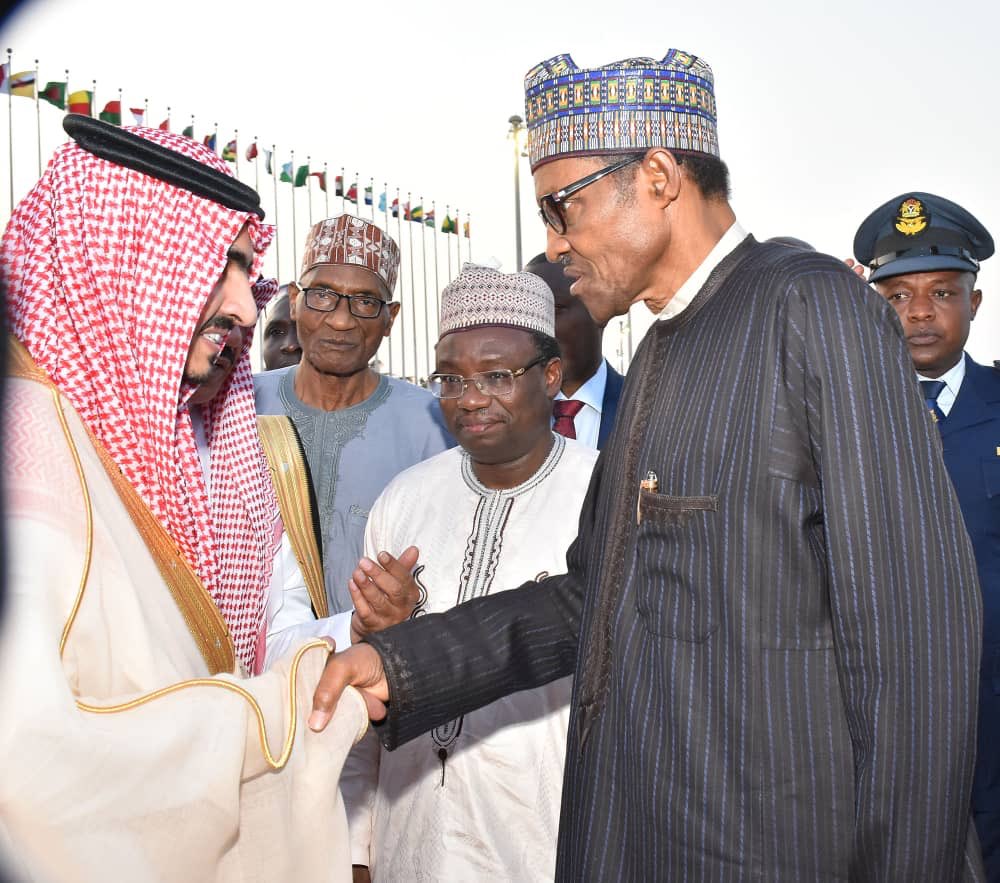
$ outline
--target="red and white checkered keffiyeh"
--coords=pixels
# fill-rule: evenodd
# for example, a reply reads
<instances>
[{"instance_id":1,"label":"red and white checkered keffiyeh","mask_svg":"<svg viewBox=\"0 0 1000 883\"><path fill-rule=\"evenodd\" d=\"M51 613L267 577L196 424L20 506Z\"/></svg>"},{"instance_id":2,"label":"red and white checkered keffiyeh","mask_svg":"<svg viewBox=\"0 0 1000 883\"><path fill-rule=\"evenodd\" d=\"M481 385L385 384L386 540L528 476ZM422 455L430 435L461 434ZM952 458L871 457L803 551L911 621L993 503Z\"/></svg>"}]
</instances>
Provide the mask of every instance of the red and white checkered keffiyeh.
<instances>
[{"instance_id":1,"label":"red and white checkered keffiyeh","mask_svg":"<svg viewBox=\"0 0 1000 883\"><path fill-rule=\"evenodd\" d=\"M211 453L211 502L207 491L187 403L194 389L182 380L186 357L202 310L227 263L227 250L247 223L257 256L251 278L255 277L274 230L252 214L235 211L167 183L98 158L71 142L58 150L39 182L16 208L3 238L0 268L7 284L10 328L72 404L191 563L223 613L246 671L258 671L263 660L257 658L276 542L277 504L258 439L247 333L239 362L220 394L202 410ZM210 150L185 137L150 129L132 129L135 133L228 174L227 165ZM275 290L273 282L254 286L259 308Z\"/></svg>"}]
</instances>

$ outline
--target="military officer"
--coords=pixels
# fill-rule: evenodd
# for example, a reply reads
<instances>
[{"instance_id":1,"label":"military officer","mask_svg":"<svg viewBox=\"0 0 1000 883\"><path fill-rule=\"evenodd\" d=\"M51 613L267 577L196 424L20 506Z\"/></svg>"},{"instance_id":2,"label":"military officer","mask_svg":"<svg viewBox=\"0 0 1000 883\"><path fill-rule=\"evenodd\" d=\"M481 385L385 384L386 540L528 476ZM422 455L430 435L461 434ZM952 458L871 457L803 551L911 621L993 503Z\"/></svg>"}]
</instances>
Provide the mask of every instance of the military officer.
<instances>
[{"instance_id":1,"label":"military officer","mask_svg":"<svg viewBox=\"0 0 1000 883\"><path fill-rule=\"evenodd\" d=\"M914 192L897 197L876 209L861 225L853 242L856 260L870 269L869 282L898 312L924 397L941 433L945 463L955 487L976 558L984 605L984 641L981 670L978 754L972 799L973 813L989 881L1000 881L1000 367L979 365L964 352L969 330L983 297L976 285L980 262L994 254L993 237L975 217L959 205L930 193Z\"/></svg>"}]
</instances>

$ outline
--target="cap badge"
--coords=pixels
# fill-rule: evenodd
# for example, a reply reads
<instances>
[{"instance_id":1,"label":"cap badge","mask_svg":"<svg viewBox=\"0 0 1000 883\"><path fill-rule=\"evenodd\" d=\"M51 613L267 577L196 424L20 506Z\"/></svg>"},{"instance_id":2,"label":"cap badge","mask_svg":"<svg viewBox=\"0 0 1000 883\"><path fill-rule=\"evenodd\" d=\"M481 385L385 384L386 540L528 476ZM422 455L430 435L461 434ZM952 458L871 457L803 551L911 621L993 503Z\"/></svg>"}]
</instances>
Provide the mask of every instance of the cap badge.
<instances>
[{"instance_id":1,"label":"cap badge","mask_svg":"<svg viewBox=\"0 0 1000 883\"><path fill-rule=\"evenodd\" d=\"M896 220L895 227L899 232L906 236L912 236L920 233L928 226L929 216L920 200L915 198L908 198L902 202L899 208Z\"/></svg>"}]
</instances>

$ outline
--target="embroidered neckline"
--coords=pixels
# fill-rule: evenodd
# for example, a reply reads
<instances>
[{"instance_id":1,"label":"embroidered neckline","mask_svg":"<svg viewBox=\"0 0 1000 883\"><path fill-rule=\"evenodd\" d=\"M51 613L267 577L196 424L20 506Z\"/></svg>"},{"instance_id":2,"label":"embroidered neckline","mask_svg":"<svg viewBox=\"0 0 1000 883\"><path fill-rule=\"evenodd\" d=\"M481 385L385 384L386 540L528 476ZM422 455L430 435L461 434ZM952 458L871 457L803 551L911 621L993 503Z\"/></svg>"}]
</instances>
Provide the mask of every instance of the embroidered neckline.
<instances>
[{"instance_id":1,"label":"embroidered neckline","mask_svg":"<svg viewBox=\"0 0 1000 883\"><path fill-rule=\"evenodd\" d=\"M544 462L532 476L521 484L511 488L497 489L486 487L475 475L470 455L463 449L461 453L461 473L468 487L476 493L485 497L496 495L501 498L514 498L532 490L549 476L558 464L565 449L566 441L565 437L556 433L552 433L553 444Z\"/></svg>"}]
</instances>

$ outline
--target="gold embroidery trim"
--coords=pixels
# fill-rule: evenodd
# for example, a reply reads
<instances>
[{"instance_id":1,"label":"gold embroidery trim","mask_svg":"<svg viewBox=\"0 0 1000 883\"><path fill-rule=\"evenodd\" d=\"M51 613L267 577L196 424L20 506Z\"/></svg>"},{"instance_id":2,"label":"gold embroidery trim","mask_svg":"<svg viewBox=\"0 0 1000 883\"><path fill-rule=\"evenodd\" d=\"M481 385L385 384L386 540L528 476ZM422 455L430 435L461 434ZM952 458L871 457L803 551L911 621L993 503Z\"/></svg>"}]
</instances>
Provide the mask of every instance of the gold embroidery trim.
<instances>
[{"instance_id":1,"label":"gold embroidery trim","mask_svg":"<svg viewBox=\"0 0 1000 883\"><path fill-rule=\"evenodd\" d=\"M176 683L124 703L112 706L98 706L78 701L77 705L81 710L97 714L114 714L134 709L160 698L191 688L200 687L219 688L233 692L245 699L250 705L256 718L261 748L265 760L272 770L280 770L285 766L291 753L297 729L297 678L300 662L305 653L312 649L322 647L329 653L331 648L325 640L317 639L302 645L293 658L289 676L288 705L289 723L281 753L275 758L268 741L263 711L256 699L248 690L234 682L210 678L197 678ZM367 722L358 737L362 736L367 726Z\"/></svg>"},{"instance_id":2,"label":"gold embroidery trim","mask_svg":"<svg viewBox=\"0 0 1000 883\"><path fill-rule=\"evenodd\" d=\"M326 618L329 613L321 555L316 539L306 466L298 440L289 418L278 415L260 415L257 421L262 446L266 455L284 526L301 569L317 618Z\"/></svg>"},{"instance_id":3,"label":"gold embroidery trim","mask_svg":"<svg viewBox=\"0 0 1000 883\"><path fill-rule=\"evenodd\" d=\"M86 425L81 420L109 478L146 544L211 674L235 671L235 650L226 624L210 595L169 535L121 472L114 460ZM10 336L10 375L38 382L52 390L58 418L75 466L82 491L87 521L85 564L80 585L60 640L61 655L81 605L91 565L93 540L91 498L76 445L66 420L59 391L51 380L35 363L21 342Z\"/></svg>"}]
</instances>

